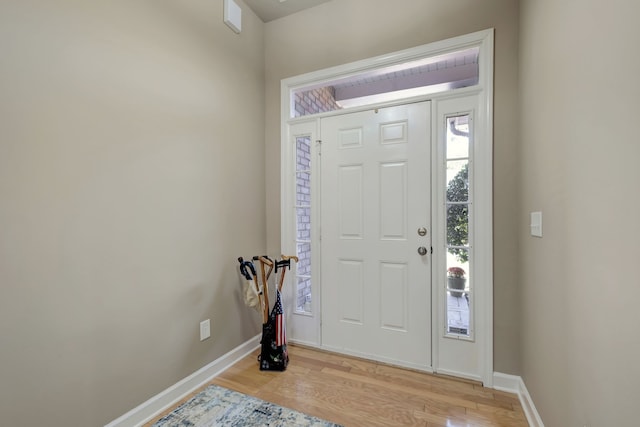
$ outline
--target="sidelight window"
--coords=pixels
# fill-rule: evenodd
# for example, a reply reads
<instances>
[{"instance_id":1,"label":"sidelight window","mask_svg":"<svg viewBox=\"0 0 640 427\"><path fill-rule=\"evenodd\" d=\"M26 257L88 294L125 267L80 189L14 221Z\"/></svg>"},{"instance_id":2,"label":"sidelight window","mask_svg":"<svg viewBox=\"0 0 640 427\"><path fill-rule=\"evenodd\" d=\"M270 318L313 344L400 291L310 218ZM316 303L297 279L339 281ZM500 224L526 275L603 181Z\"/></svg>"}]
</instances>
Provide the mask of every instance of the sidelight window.
<instances>
[{"instance_id":1,"label":"sidelight window","mask_svg":"<svg viewBox=\"0 0 640 427\"><path fill-rule=\"evenodd\" d=\"M311 253L312 243L311 238L312 234L311 211L312 182L311 159L311 136L298 136L296 140L296 187L295 208L296 230L296 254L299 259L296 270L296 312L310 312L312 292L311 281Z\"/></svg>"},{"instance_id":2,"label":"sidelight window","mask_svg":"<svg viewBox=\"0 0 640 427\"><path fill-rule=\"evenodd\" d=\"M445 215L446 227L446 304L447 310L446 333L469 338L471 329L473 298L472 287L470 221L472 206L472 199L470 189L471 143L472 121L470 113L446 117L446 161Z\"/></svg>"}]
</instances>

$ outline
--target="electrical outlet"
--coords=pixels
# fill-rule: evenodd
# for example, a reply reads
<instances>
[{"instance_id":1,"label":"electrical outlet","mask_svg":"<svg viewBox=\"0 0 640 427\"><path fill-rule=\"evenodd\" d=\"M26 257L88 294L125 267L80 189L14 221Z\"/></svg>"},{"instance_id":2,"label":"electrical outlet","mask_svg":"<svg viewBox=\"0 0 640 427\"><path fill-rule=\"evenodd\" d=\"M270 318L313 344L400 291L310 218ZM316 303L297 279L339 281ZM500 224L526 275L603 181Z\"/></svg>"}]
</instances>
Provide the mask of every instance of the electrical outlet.
<instances>
[{"instance_id":1,"label":"electrical outlet","mask_svg":"<svg viewBox=\"0 0 640 427\"><path fill-rule=\"evenodd\" d=\"M200 322L200 341L204 341L206 339L210 337L210 319L203 320L205 321Z\"/></svg>"}]
</instances>

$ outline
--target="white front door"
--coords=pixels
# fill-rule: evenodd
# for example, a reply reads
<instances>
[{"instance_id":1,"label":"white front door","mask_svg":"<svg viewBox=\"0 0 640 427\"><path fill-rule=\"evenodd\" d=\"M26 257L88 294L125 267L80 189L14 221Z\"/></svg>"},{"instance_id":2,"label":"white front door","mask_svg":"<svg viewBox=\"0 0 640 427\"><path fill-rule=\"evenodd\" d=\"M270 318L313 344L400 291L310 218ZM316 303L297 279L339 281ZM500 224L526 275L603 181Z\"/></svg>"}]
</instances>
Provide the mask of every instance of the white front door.
<instances>
[{"instance_id":1,"label":"white front door","mask_svg":"<svg viewBox=\"0 0 640 427\"><path fill-rule=\"evenodd\" d=\"M342 115L321 119L321 218L322 346L329 349L420 369L429 369L431 365L431 197L430 170L431 102L418 103Z\"/></svg>"}]
</instances>

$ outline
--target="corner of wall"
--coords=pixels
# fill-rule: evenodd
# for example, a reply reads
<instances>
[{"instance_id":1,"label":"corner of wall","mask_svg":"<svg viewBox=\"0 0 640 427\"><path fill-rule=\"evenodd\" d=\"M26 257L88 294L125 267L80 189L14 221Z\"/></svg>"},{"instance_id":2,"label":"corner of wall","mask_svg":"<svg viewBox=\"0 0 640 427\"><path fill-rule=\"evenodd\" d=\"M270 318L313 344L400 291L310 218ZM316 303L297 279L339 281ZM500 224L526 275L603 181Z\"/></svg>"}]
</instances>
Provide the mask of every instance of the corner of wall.
<instances>
[{"instance_id":1,"label":"corner of wall","mask_svg":"<svg viewBox=\"0 0 640 427\"><path fill-rule=\"evenodd\" d=\"M497 390L515 394L517 394L528 422L531 427L545 427L532 399L522 378L518 376L494 372L493 381L493 388Z\"/></svg>"}]
</instances>

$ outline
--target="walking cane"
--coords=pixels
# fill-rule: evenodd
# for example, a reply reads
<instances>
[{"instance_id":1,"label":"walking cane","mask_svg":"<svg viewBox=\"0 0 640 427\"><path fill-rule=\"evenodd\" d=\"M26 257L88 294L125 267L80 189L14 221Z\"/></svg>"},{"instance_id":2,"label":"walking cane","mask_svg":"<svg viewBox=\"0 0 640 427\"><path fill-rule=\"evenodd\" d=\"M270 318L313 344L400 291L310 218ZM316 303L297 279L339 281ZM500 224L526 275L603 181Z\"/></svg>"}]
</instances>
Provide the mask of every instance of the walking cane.
<instances>
[{"instance_id":1,"label":"walking cane","mask_svg":"<svg viewBox=\"0 0 640 427\"><path fill-rule=\"evenodd\" d=\"M277 275L278 268L281 268L282 270L278 287L278 291L281 292L283 286L286 269L291 267L291 260L294 260L297 264L298 260L298 256L288 256L282 255L282 260L275 263L275 270Z\"/></svg>"},{"instance_id":2,"label":"walking cane","mask_svg":"<svg viewBox=\"0 0 640 427\"><path fill-rule=\"evenodd\" d=\"M264 302L263 317L263 323L267 323L268 319L269 311L268 283L268 280L274 267L274 264L272 260L266 256L254 256L253 259L260 261L261 274L263 286L263 298ZM265 265L269 266L269 271L265 274Z\"/></svg>"}]
</instances>

